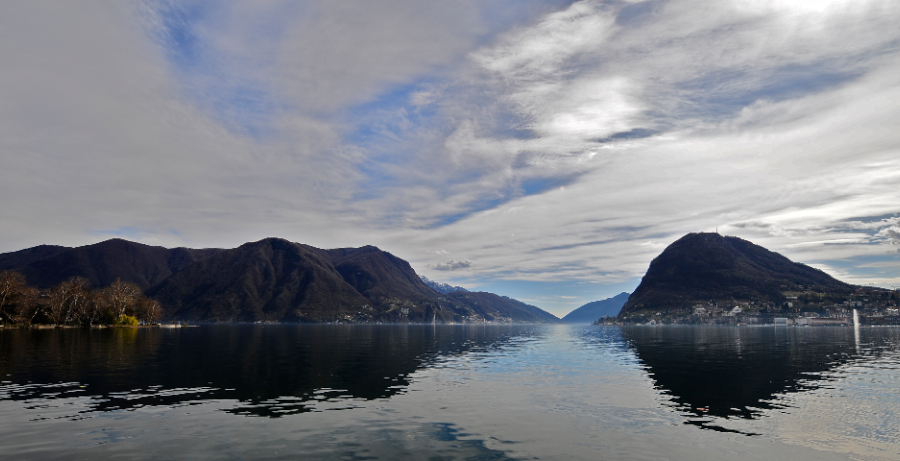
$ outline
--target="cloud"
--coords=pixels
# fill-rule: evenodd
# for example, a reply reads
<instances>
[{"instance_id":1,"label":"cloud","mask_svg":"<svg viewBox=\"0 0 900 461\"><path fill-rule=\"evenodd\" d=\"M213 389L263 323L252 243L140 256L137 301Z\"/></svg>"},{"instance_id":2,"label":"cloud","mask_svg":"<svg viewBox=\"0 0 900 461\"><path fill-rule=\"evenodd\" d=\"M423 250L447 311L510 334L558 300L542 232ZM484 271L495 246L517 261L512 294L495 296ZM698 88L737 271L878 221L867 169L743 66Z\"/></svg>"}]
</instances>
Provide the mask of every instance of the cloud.
<instances>
[{"instance_id":1,"label":"cloud","mask_svg":"<svg viewBox=\"0 0 900 461\"><path fill-rule=\"evenodd\" d=\"M874 236L884 239L887 244L894 245L900 245L900 225L894 224L878 231Z\"/></svg>"},{"instance_id":2,"label":"cloud","mask_svg":"<svg viewBox=\"0 0 900 461\"><path fill-rule=\"evenodd\" d=\"M340 148L333 123L295 115L279 118L279 128L288 133L277 142L261 143L210 113L205 102L186 97L181 81L173 78L170 61L151 36L143 34L146 17L120 3L107 9L100 5L46 8L38 3L4 5L1 53L10 65L0 70L0 83L6 95L0 111L0 148L3 152L2 194L18 197L4 208L12 224L4 228L5 243L11 249L44 243L75 244L93 243L97 229L141 228L144 235L170 245L227 246L268 235L275 226L283 233L340 234L339 217L332 214L349 192L344 185L353 180L352 150Z\"/></svg>"},{"instance_id":3,"label":"cloud","mask_svg":"<svg viewBox=\"0 0 900 461\"><path fill-rule=\"evenodd\" d=\"M442 98L432 103L434 114L411 124L408 111L398 110L396 124L383 122L396 115L379 116L381 130L392 133L387 162L376 162L374 166L391 170L390 181L373 185L381 190L378 200L393 202L403 216L423 226L443 225L544 189L530 190L527 184L579 181L661 138L668 140L709 137L707 148L719 140L724 158L732 146L726 138L750 128L784 123L807 127L817 110L827 114L836 90L851 85L865 74L889 67L896 33L885 33L897 9L878 2L786 11L774 4L757 10L742 3L689 1L659 3L653 8L634 9L627 5L582 1L527 26L503 34L493 43L469 54L469 63L442 84ZM689 163L695 155L684 151L674 154ZM765 170L768 159L761 156L757 171ZM806 160L822 154L810 149ZM695 10L704 10L703 20L698 20Z\"/></svg>"},{"instance_id":4,"label":"cloud","mask_svg":"<svg viewBox=\"0 0 900 461\"><path fill-rule=\"evenodd\" d=\"M420 236L426 241L457 242L447 249L477 257L481 276L541 280L603 280L609 283L638 279L662 248L687 232L719 230L726 234L741 236L802 261L887 254L874 235L889 223L869 220L856 226L862 216L879 216L897 212L897 184L900 166L894 159L898 144L888 126L898 120L898 111L880 103L896 97L897 81L891 75L897 61L887 60L866 76L831 90L784 101L761 103L715 125L700 123L697 129L675 131L629 143L626 156L610 155L602 165L583 174L564 190L517 198L492 210L472 214L462 221ZM515 229L516 239L500 241L498 229ZM649 240L657 245L642 245ZM517 213L503 212L515 208Z\"/></svg>"},{"instance_id":5,"label":"cloud","mask_svg":"<svg viewBox=\"0 0 900 461\"><path fill-rule=\"evenodd\" d=\"M0 108L0 196L15 198L4 201L3 252L44 243L91 244L100 232L130 232L143 241L172 246L232 246L272 234L322 247L377 245L409 260L423 272L455 269L454 275L482 283L525 281L557 287L564 296L579 283L597 283L623 290L636 283L658 251L688 231L715 231L744 237L795 259L838 267L836 262L896 257L900 171L899 100L900 5L889 1L771 2L676 0L664 2L449 2L426 7L414 2L101 3L46 7L36 2L2 4L0 14L0 86L4 98ZM448 254L468 257L447 261Z\"/></svg>"},{"instance_id":6,"label":"cloud","mask_svg":"<svg viewBox=\"0 0 900 461\"><path fill-rule=\"evenodd\" d=\"M460 260L451 260L444 262L438 263L431 266L432 269L442 271L453 271L461 269L466 269L472 267L472 262L466 259L462 259Z\"/></svg>"}]
</instances>

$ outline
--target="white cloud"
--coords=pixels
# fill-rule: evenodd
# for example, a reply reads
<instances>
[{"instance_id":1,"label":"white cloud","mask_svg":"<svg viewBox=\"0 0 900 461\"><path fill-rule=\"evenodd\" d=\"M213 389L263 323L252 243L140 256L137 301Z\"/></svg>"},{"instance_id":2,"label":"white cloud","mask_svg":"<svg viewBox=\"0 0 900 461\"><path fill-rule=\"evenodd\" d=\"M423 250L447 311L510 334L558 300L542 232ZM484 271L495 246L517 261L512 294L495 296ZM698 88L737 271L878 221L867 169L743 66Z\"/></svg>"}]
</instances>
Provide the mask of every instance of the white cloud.
<instances>
[{"instance_id":1,"label":"white cloud","mask_svg":"<svg viewBox=\"0 0 900 461\"><path fill-rule=\"evenodd\" d=\"M435 270L444 271L453 271L461 269L466 269L472 267L472 262L466 259L459 260L451 260L435 264L431 268Z\"/></svg>"},{"instance_id":2,"label":"white cloud","mask_svg":"<svg viewBox=\"0 0 900 461\"><path fill-rule=\"evenodd\" d=\"M486 31L478 9L448 3L426 4L414 2L336 2L310 3L289 30L280 46L279 65L282 91L292 99L298 110L315 113L369 101L380 92L391 85L413 81L420 75L459 60L474 43L476 37Z\"/></svg>"},{"instance_id":3,"label":"white cloud","mask_svg":"<svg viewBox=\"0 0 900 461\"><path fill-rule=\"evenodd\" d=\"M284 231L339 235L339 231L316 232L316 228L339 229L332 213L340 199L347 200L347 188L340 185L353 176L338 145L333 124L300 116L281 119L287 134L278 145L260 143L228 129L207 113L174 82L164 55L142 31L142 18L122 5L54 5L48 8L37 2L4 5L1 53L8 65L0 69L0 85L4 90L4 104L0 105L0 148L3 152L2 196L17 198L4 207L11 224L4 227L4 243L9 250L42 243L73 244L93 243L98 236L120 228L140 229L141 240L171 245L232 245L269 235L274 227Z\"/></svg>"},{"instance_id":4,"label":"white cloud","mask_svg":"<svg viewBox=\"0 0 900 461\"><path fill-rule=\"evenodd\" d=\"M577 2L565 10L548 15L534 26L509 34L496 46L473 53L472 58L483 67L496 74L512 80L539 80L542 76L556 80L561 69L569 58L596 47L607 39L613 30L614 17L600 13L600 5L593 2Z\"/></svg>"},{"instance_id":5,"label":"white cloud","mask_svg":"<svg viewBox=\"0 0 900 461\"><path fill-rule=\"evenodd\" d=\"M152 2L135 12L122 4L7 3L0 7L0 98L0 193L4 201L3 252L43 243L90 244L98 235L130 228L141 240L165 245L230 246L271 235L324 247L375 244L411 261L424 271L455 268L461 277L556 281L586 280L612 284L637 280L660 249L686 232L715 230L744 237L799 260L824 262L896 254L899 189L900 56L896 50L900 6L891 1L767 2L685 0L653 3L579 2L544 15L553 5L516 9L479 2L455 2L424 6L414 2L212 4L198 24L182 17L189 41L173 49L165 14Z\"/></svg>"},{"instance_id":6,"label":"white cloud","mask_svg":"<svg viewBox=\"0 0 900 461\"><path fill-rule=\"evenodd\" d=\"M871 244L891 234L878 231L893 224L891 220L850 225L861 218L897 213L900 166L895 160L899 145L891 127L898 122L900 112L889 104L898 90L894 60L886 60L865 77L801 98L758 104L714 125L708 123L631 143L626 155L604 152L604 163L587 165L588 169L564 190L520 198L501 206L497 212L480 212L462 222L420 234L421 239L458 242L451 249L478 258L480 275L515 279L624 281L637 279L664 246L687 232L714 230L747 238L802 261L884 255L893 249ZM516 239L500 238L500 229L515 229Z\"/></svg>"},{"instance_id":7,"label":"white cloud","mask_svg":"<svg viewBox=\"0 0 900 461\"><path fill-rule=\"evenodd\" d=\"M900 225L895 224L888 227L886 227L878 231L875 235L877 237L883 238L888 244L893 245L900 245Z\"/></svg>"}]
</instances>

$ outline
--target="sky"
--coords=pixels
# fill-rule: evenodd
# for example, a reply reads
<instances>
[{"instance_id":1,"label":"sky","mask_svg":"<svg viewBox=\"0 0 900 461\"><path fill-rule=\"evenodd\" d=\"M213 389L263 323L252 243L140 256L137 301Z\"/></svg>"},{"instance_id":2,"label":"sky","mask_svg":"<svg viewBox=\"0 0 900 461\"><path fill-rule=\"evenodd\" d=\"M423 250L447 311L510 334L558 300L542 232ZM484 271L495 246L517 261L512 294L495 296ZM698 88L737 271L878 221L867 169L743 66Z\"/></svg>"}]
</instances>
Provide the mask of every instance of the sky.
<instances>
[{"instance_id":1,"label":"sky","mask_svg":"<svg viewBox=\"0 0 900 461\"><path fill-rule=\"evenodd\" d=\"M376 246L409 261L418 273L434 280L513 297L561 315L585 303L635 289L653 257L687 232L710 232L738 236L855 284L900 288L900 3L889 0L452 1L220 1L11 1L0 5L0 253L45 244L80 246L116 237L166 247L233 247L270 236L324 248Z\"/></svg>"}]
</instances>

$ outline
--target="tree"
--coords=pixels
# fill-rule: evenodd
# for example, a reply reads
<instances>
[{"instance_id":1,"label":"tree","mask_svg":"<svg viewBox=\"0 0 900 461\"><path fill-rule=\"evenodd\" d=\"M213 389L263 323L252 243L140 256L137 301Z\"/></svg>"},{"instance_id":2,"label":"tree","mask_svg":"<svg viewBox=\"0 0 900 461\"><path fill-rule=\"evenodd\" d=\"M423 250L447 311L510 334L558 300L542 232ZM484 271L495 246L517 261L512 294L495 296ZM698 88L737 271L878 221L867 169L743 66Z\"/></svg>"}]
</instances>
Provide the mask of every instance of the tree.
<instances>
[{"instance_id":1,"label":"tree","mask_svg":"<svg viewBox=\"0 0 900 461\"><path fill-rule=\"evenodd\" d=\"M56 325L74 322L79 322L83 309L85 303L90 292L89 282L86 278L74 277L51 288L48 293L45 305L45 314L52 323Z\"/></svg>"},{"instance_id":2,"label":"tree","mask_svg":"<svg viewBox=\"0 0 900 461\"><path fill-rule=\"evenodd\" d=\"M103 290L87 292L84 299L80 305L80 311L79 315L81 323L88 326L92 325L102 319L107 304L103 294Z\"/></svg>"},{"instance_id":3,"label":"tree","mask_svg":"<svg viewBox=\"0 0 900 461\"><path fill-rule=\"evenodd\" d=\"M134 313L134 308L142 294L140 289L137 285L116 279L111 285L103 290L103 296L108 304L108 307L111 311L113 318L117 318L123 315L130 315Z\"/></svg>"},{"instance_id":4,"label":"tree","mask_svg":"<svg viewBox=\"0 0 900 461\"><path fill-rule=\"evenodd\" d=\"M33 323L38 316L44 314L44 310L43 307L39 301L40 295L40 291L32 287L25 286L19 294L18 302L20 319L24 323L29 325Z\"/></svg>"},{"instance_id":5,"label":"tree","mask_svg":"<svg viewBox=\"0 0 900 461\"><path fill-rule=\"evenodd\" d=\"M68 291L64 282L51 288L48 292L44 308L47 317L55 326L65 322L66 318L66 306L68 303Z\"/></svg>"},{"instance_id":6,"label":"tree","mask_svg":"<svg viewBox=\"0 0 900 461\"><path fill-rule=\"evenodd\" d=\"M119 316L116 320L116 325L133 326L139 326L139 321L136 317L124 314Z\"/></svg>"},{"instance_id":7,"label":"tree","mask_svg":"<svg viewBox=\"0 0 900 461\"><path fill-rule=\"evenodd\" d=\"M83 319L82 315L92 293L91 292L90 282L85 278L81 277L73 277L66 282L69 299L67 306L66 322L82 323Z\"/></svg>"},{"instance_id":8,"label":"tree","mask_svg":"<svg viewBox=\"0 0 900 461\"><path fill-rule=\"evenodd\" d=\"M152 324L159 320L161 313L161 308L158 302L156 301L142 296L140 300L138 301L136 311L136 317L144 321L148 324Z\"/></svg>"},{"instance_id":9,"label":"tree","mask_svg":"<svg viewBox=\"0 0 900 461\"><path fill-rule=\"evenodd\" d=\"M20 272L6 271L0 272L0 320L4 319L11 323L15 323L22 320L23 303L27 301L26 296L27 287L25 278Z\"/></svg>"},{"instance_id":10,"label":"tree","mask_svg":"<svg viewBox=\"0 0 900 461\"><path fill-rule=\"evenodd\" d=\"M0 322L31 324L36 322L49 323L56 325L78 323L88 326L97 323L136 325L140 319L150 324L158 321L162 313L159 303L144 296L137 285L117 280L109 286L100 290L92 290L87 279L79 277L74 277L42 292L26 284L25 278L21 273L9 271L0 271Z\"/></svg>"}]
</instances>

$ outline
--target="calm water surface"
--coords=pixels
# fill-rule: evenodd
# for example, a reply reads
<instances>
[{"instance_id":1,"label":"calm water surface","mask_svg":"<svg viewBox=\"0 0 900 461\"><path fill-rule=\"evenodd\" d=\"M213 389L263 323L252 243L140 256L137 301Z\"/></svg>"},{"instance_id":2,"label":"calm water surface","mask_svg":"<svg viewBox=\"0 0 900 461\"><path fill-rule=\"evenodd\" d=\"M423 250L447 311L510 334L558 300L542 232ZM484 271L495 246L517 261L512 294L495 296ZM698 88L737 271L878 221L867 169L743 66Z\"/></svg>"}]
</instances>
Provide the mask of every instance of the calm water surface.
<instances>
[{"instance_id":1,"label":"calm water surface","mask_svg":"<svg viewBox=\"0 0 900 461\"><path fill-rule=\"evenodd\" d=\"M900 328L838 328L479 326L231 326L173 329L37 330L0 330L0 459L144 459L513 460L782 459L805 460L900 460Z\"/></svg>"}]
</instances>

